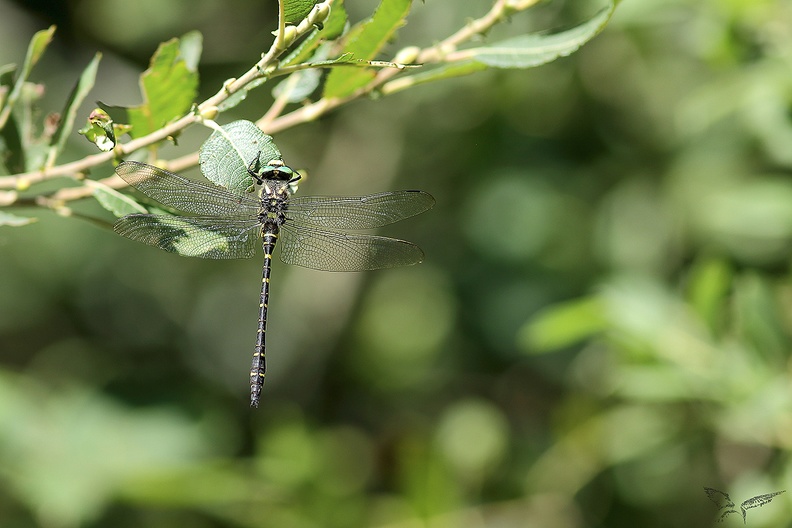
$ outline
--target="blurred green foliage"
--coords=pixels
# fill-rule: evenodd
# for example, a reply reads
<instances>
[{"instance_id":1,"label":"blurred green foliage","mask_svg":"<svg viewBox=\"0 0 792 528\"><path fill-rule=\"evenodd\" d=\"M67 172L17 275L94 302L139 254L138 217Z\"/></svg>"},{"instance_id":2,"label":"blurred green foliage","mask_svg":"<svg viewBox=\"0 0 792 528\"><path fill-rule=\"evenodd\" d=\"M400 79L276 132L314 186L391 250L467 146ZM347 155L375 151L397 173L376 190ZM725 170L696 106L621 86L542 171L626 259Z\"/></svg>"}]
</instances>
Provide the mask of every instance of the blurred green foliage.
<instances>
[{"instance_id":1,"label":"blurred green foliage","mask_svg":"<svg viewBox=\"0 0 792 528\"><path fill-rule=\"evenodd\" d=\"M417 527L681 527L714 525L718 512L703 492L704 485L728 492L735 500L792 487L792 408L790 247L792 240L792 4L782 0L623 1L605 31L574 55L533 70L485 72L355 104L324 119L275 136L287 163L310 170L301 187L308 194L355 194L395 188L423 188L439 200L433 212L399 226L399 235L422 244L428 258L420 267L355 275L329 274L275 265L271 307L268 378L260 410L247 409L246 366L253 346L260 261L209 262L181 258L130 243L90 224L44 212L37 223L0 231L0 518L3 527ZM105 53L92 98L138 104L136 80L158 43L196 28L205 35L200 90L207 94L256 58L274 26L272 2L88 1L58 7L61 53L42 58L53 109L97 48ZM410 42L428 38L430 26L456 27L488 0L463 10L458 2L417 2L398 39ZM43 27L30 5L4 3L2 63L20 59L32 34ZM591 14L582 3L553 1L513 24L563 28ZM792 526L789 492L746 515L751 526ZM267 95L251 94L234 116L265 109ZM377 2L346 2L352 21L368 16ZM82 138L71 138L65 148L77 157L91 151ZM197 131L180 139L180 149L196 148L206 137Z\"/></svg>"}]
</instances>

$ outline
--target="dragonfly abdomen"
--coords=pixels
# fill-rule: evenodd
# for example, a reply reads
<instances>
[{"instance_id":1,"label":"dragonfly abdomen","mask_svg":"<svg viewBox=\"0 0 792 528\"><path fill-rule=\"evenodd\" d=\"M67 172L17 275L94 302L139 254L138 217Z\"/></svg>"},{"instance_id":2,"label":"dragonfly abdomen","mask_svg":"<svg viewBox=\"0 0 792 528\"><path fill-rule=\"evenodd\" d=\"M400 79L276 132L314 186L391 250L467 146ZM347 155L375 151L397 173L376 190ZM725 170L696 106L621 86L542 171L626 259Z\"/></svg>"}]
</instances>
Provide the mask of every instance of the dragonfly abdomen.
<instances>
[{"instance_id":1,"label":"dragonfly abdomen","mask_svg":"<svg viewBox=\"0 0 792 528\"><path fill-rule=\"evenodd\" d=\"M256 342L250 372L250 407L258 407L261 392L265 379L266 370L265 347L265 340L269 293L269 287L272 257L278 236L278 225L269 225L262 233L264 257L258 326Z\"/></svg>"}]
</instances>

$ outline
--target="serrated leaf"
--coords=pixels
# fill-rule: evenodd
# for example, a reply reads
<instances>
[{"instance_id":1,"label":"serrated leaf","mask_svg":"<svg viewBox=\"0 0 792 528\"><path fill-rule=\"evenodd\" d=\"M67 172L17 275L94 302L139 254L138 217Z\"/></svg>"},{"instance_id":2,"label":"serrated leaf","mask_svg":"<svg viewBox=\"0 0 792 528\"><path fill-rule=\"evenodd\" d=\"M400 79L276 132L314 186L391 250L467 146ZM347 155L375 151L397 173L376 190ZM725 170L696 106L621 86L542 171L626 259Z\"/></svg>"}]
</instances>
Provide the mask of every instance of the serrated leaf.
<instances>
[{"instance_id":1,"label":"serrated leaf","mask_svg":"<svg viewBox=\"0 0 792 528\"><path fill-rule=\"evenodd\" d=\"M296 25L308 15L313 8L315 4L319 3L320 0L282 0L284 4L284 19L286 23Z\"/></svg>"},{"instance_id":2,"label":"serrated leaf","mask_svg":"<svg viewBox=\"0 0 792 528\"><path fill-rule=\"evenodd\" d=\"M197 95L198 85L197 63L201 52L202 37L196 32L191 32L179 39L172 39L160 45L151 60L149 68L141 74L140 81L143 103L135 107L115 107L100 105L118 123L131 125L130 136L135 138L144 136L160 128L169 122L186 114L190 109Z\"/></svg>"},{"instance_id":3,"label":"serrated leaf","mask_svg":"<svg viewBox=\"0 0 792 528\"><path fill-rule=\"evenodd\" d=\"M252 184L252 179L247 170L252 161L258 160L263 164L275 159L280 160L281 154L271 137L263 133L254 123L244 120L240 120L228 124L215 131L200 148L199 155L199 162L202 173L207 179L240 195L244 195Z\"/></svg>"},{"instance_id":4,"label":"serrated leaf","mask_svg":"<svg viewBox=\"0 0 792 528\"><path fill-rule=\"evenodd\" d=\"M615 8L615 2L611 2L609 6L605 7L587 21L571 29L556 34L531 34L514 37L492 45L464 50L453 54L454 59L473 60L497 68L528 68L538 66L552 61L558 58L567 56L576 51L600 32L605 26L611 17Z\"/></svg>"},{"instance_id":5,"label":"serrated leaf","mask_svg":"<svg viewBox=\"0 0 792 528\"><path fill-rule=\"evenodd\" d=\"M37 221L37 219L29 217L23 217L11 214L6 212L0 211L0 226L4 226L17 227L27 225Z\"/></svg>"},{"instance_id":6,"label":"serrated leaf","mask_svg":"<svg viewBox=\"0 0 792 528\"><path fill-rule=\"evenodd\" d=\"M11 110L14 104L19 97L30 73L35 64L39 61L44 52L51 41L55 31L55 26L51 25L48 29L39 31L35 33L28 47L25 60L14 85L9 95L5 100L5 104L0 112L0 129L4 127L10 115Z\"/></svg>"},{"instance_id":7,"label":"serrated leaf","mask_svg":"<svg viewBox=\"0 0 792 528\"><path fill-rule=\"evenodd\" d=\"M85 184L92 188L94 197L101 206L112 213L117 217L121 217L128 214L141 213L148 213L147 209L130 197L115 190L99 182L92 180L86 180Z\"/></svg>"},{"instance_id":8,"label":"serrated leaf","mask_svg":"<svg viewBox=\"0 0 792 528\"><path fill-rule=\"evenodd\" d=\"M376 11L371 18L352 29L346 36L346 45L341 53L351 53L354 58L358 59L369 60L373 59L385 44L390 41L396 30L404 24L405 19L411 8L412 0L382 0ZM343 68L336 68L331 71L325 84L323 96L327 98L342 97L352 94L355 90L365 85L373 78L374 74L372 70L362 70Z\"/></svg>"},{"instance_id":9,"label":"serrated leaf","mask_svg":"<svg viewBox=\"0 0 792 528\"><path fill-rule=\"evenodd\" d=\"M76 85L72 90L61 114L59 125L50 142L52 149L49 157L53 162L57 156L63 149L68 136L72 130L78 108L82 103L89 92L93 88L99 63L101 59L101 53L97 53L82 73Z\"/></svg>"}]
</instances>

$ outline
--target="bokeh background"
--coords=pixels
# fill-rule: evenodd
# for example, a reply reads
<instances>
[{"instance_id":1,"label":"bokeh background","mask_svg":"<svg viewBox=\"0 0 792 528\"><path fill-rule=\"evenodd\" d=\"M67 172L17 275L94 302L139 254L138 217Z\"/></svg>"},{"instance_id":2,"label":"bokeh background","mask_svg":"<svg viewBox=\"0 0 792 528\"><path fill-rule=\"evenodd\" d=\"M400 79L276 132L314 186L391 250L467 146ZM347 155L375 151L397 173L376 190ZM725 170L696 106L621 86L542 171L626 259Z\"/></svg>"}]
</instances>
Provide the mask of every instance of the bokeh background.
<instances>
[{"instance_id":1,"label":"bokeh background","mask_svg":"<svg viewBox=\"0 0 792 528\"><path fill-rule=\"evenodd\" d=\"M527 71L493 71L350 105L319 121L285 131L275 137L287 163L310 172L300 189L305 194L360 194L398 188L422 188L437 197L434 210L384 231L420 243L428 257L420 266L360 274L326 273L274 265L268 339L268 374L261 409L249 410L247 372L255 336L261 261L189 260L133 243L85 221L38 210L14 211L40 217L32 226L0 229L0 527L296 527L711 527L723 512L703 492L708 486L729 494L734 504L773 491L790 490L763 507L746 511L749 526L792 526L792 370L789 357L792 334L792 3L782 0L624 0L607 29L573 56ZM137 78L158 43L196 28L203 33L202 96L249 68L270 43L275 3L246 0L74 0L62 2L0 0L0 63L21 62L31 34L56 22L56 39L32 78L47 85L42 112L59 111L74 80L96 50L104 54L92 100L128 105L139 103ZM431 44L489 8L489 0L417 2L392 48ZM593 3L554 0L514 19L497 32L566 27L595 12ZM222 120L259 118L272 98L264 88ZM195 150L210 132L196 127L160 155L176 157ZM346 0L352 20L370 15L377 2ZM91 145L75 134L70 147L73 160L93 152ZM109 222L110 215L88 201L74 207ZM742 524L739 512L725 517L723 526Z\"/></svg>"}]
</instances>

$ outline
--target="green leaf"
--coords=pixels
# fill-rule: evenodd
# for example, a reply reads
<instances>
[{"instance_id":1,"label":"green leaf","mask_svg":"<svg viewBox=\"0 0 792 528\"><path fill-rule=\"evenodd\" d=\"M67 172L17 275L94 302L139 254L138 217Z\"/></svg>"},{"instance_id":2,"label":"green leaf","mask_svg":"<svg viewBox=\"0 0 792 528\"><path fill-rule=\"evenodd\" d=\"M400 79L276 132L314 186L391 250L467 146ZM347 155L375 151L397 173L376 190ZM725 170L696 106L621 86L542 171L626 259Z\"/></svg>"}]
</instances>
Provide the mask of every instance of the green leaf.
<instances>
[{"instance_id":1,"label":"green leaf","mask_svg":"<svg viewBox=\"0 0 792 528\"><path fill-rule=\"evenodd\" d=\"M600 32L611 18L616 4L612 1L609 6L605 7L587 21L569 30L553 34L531 34L518 36L489 46L468 49L452 54L454 60L465 60L472 59L492 67L503 68L528 68L538 66L552 61L560 57L567 56L576 51Z\"/></svg>"},{"instance_id":2,"label":"green leaf","mask_svg":"<svg viewBox=\"0 0 792 528\"><path fill-rule=\"evenodd\" d=\"M16 64L7 64L0 67L0 109L4 108L5 102L14 84L14 76L16 72L17 66Z\"/></svg>"},{"instance_id":3,"label":"green leaf","mask_svg":"<svg viewBox=\"0 0 792 528\"><path fill-rule=\"evenodd\" d=\"M474 61L466 61L464 62L443 64L432 69L424 70L419 73L398 78L383 85L382 90L384 94L394 93L404 89L426 83L453 78L470 74L487 69L487 65Z\"/></svg>"},{"instance_id":4,"label":"green leaf","mask_svg":"<svg viewBox=\"0 0 792 528\"><path fill-rule=\"evenodd\" d=\"M222 113L229 109L233 108L245 100L249 92L268 81L269 77L260 77L247 84L241 89L230 96L218 105L218 112Z\"/></svg>"},{"instance_id":5,"label":"green leaf","mask_svg":"<svg viewBox=\"0 0 792 528\"><path fill-rule=\"evenodd\" d=\"M28 47L25 60L17 78L16 82L3 107L0 111L0 130L4 127L10 115L10 113L23 88L32 69L41 57L51 41L55 31L55 26L53 25L46 30L41 30L34 35Z\"/></svg>"},{"instance_id":6,"label":"green leaf","mask_svg":"<svg viewBox=\"0 0 792 528\"><path fill-rule=\"evenodd\" d=\"M26 166L25 151L22 145L21 137L16 120L12 114L7 122L5 127L0 128L0 170L5 174L14 174L24 172Z\"/></svg>"},{"instance_id":7,"label":"green leaf","mask_svg":"<svg viewBox=\"0 0 792 528\"><path fill-rule=\"evenodd\" d=\"M85 184L92 188L94 196L102 207L112 213L117 217L124 216L128 214L141 213L146 213L149 211L133 199L127 195L121 193L97 181L91 180L86 180Z\"/></svg>"},{"instance_id":8,"label":"green leaf","mask_svg":"<svg viewBox=\"0 0 792 528\"><path fill-rule=\"evenodd\" d=\"M311 58L316 50L323 43L335 39L341 35L346 24L347 16L343 6L343 0L338 0L333 3L329 17L325 22L322 30L315 30L307 37L285 58L281 62L282 67L299 64ZM236 106L246 99L249 92L268 81L269 77L262 77L253 81L218 105L218 109L221 113Z\"/></svg>"},{"instance_id":9,"label":"green leaf","mask_svg":"<svg viewBox=\"0 0 792 528\"><path fill-rule=\"evenodd\" d=\"M228 239L224 235L208 231L201 231L200 234L199 244L192 240L193 235L184 235L174 238L172 243L176 253L182 256L189 257L199 257L212 251L228 252ZM172 219L167 217L160 217L159 222L183 233L186 223L178 219L175 215Z\"/></svg>"},{"instance_id":10,"label":"green leaf","mask_svg":"<svg viewBox=\"0 0 792 528\"><path fill-rule=\"evenodd\" d=\"M573 344L602 331L606 328L608 323L603 303L599 297L590 297L559 304L542 313L524 325L519 334L518 340L524 350L530 353L538 353L549 352Z\"/></svg>"},{"instance_id":11,"label":"green leaf","mask_svg":"<svg viewBox=\"0 0 792 528\"><path fill-rule=\"evenodd\" d=\"M79 130L78 133L84 136L101 150L106 152L112 150L116 143L116 138L113 119L103 109L98 108L93 110L88 119L86 126Z\"/></svg>"},{"instance_id":12,"label":"green leaf","mask_svg":"<svg viewBox=\"0 0 792 528\"><path fill-rule=\"evenodd\" d=\"M27 217L23 217L11 214L6 212L0 211L0 226L7 226L16 227L26 225L37 221L36 218Z\"/></svg>"},{"instance_id":13,"label":"green leaf","mask_svg":"<svg viewBox=\"0 0 792 528\"><path fill-rule=\"evenodd\" d=\"M252 161L259 160L263 165L272 160L281 160L281 154L271 137L265 134L251 121L240 120L228 124L215 131L202 146L199 152L199 161L202 172L207 179L240 195L244 195L252 184L252 179L247 170Z\"/></svg>"},{"instance_id":14,"label":"green leaf","mask_svg":"<svg viewBox=\"0 0 792 528\"><path fill-rule=\"evenodd\" d=\"M184 217L154 208L149 211L156 216L155 220L158 225L156 242L152 241L147 242L169 252L188 257L211 258L212 253L218 254L227 253L229 249L229 238L222 234L206 229L197 229L189 222L190 217Z\"/></svg>"},{"instance_id":15,"label":"green leaf","mask_svg":"<svg viewBox=\"0 0 792 528\"><path fill-rule=\"evenodd\" d=\"M183 35L179 40L179 47L181 57L189 71L193 72L197 72L202 52L202 34L197 31L191 31Z\"/></svg>"},{"instance_id":16,"label":"green leaf","mask_svg":"<svg viewBox=\"0 0 792 528\"><path fill-rule=\"evenodd\" d=\"M207 461L214 448L207 439L207 428L198 421L189 419L171 407L131 408L72 383L54 391L51 387L38 385L32 380L4 373L0 377L0 417L4 423L13 422L13 427L5 427L0 433L0 444L3 448L4 484L15 490L15 498L36 514L36 525L67 527L89 526L102 516L104 509L119 497L128 483L178 472L183 468L199 466ZM123 456L115 456L119 445L126 443ZM41 440L40 449L30 449L31 442Z\"/></svg>"},{"instance_id":17,"label":"green leaf","mask_svg":"<svg viewBox=\"0 0 792 528\"><path fill-rule=\"evenodd\" d=\"M140 81L143 103L134 107L116 107L100 104L116 123L132 125L129 135L136 138L144 136L160 128L169 122L188 113L197 95L198 85L197 65L202 45L202 36L196 32L189 32L180 39L172 39L160 45L151 60L149 68L141 74Z\"/></svg>"},{"instance_id":18,"label":"green leaf","mask_svg":"<svg viewBox=\"0 0 792 528\"><path fill-rule=\"evenodd\" d=\"M341 54L351 53L354 58L368 60L373 59L385 44L389 42L397 29L404 25L405 18L410 10L412 0L382 0L378 8L371 18L352 29L346 36L346 44ZM374 71L343 68L336 68L329 73L325 84L323 96L327 98L342 97L352 94L355 90L367 84L374 77Z\"/></svg>"},{"instance_id":19,"label":"green leaf","mask_svg":"<svg viewBox=\"0 0 792 528\"><path fill-rule=\"evenodd\" d=\"M691 306L715 335L724 323L729 305L728 301L734 281L734 273L727 260L716 258L704 258L692 266L689 273L687 297Z\"/></svg>"},{"instance_id":20,"label":"green leaf","mask_svg":"<svg viewBox=\"0 0 792 528\"><path fill-rule=\"evenodd\" d=\"M320 0L282 0L284 4L284 18L286 23L296 25L310 13L315 4L319 3Z\"/></svg>"},{"instance_id":21,"label":"green leaf","mask_svg":"<svg viewBox=\"0 0 792 528\"><path fill-rule=\"evenodd\" d=\"M347 21L347 15L343 5L343 0L337 0L332 6L329 16L325 22L322 30L315 30L307 37L286 57L281 62L282 67L301 63L311 58L315 50L324 42L336 39L342 34Z\"/></svg>"},{"instance_id":22,"label":"green leaf","mask_svg":"<svg viewBox=\"0 0 792 528\"><path fill-rule=\"evenodd\" d=\"M63 150L66 141L72 130L78 108L94 85L99 62L101 59L101 53L97 53L83 72L74 88L72 90L62 112L59 125L51 140L50 144L52 148L50 155L50 160L54 162L55 158Z\"/></svg>"},{"instance_id":23,"label":"green leaf","mask_svg":"<svg viewBox=\"0 0 792 528\"><path fill-rule=\"evenodd\" d=\"M312 69L303 71L295 72L282 82L275 86L273 90L273 96L279 98L285 94L285 100L290 103L296 103L305 99L316 90L320 82L321 76L321 71L317 69Z\"/></svg>"}]
</instances>

